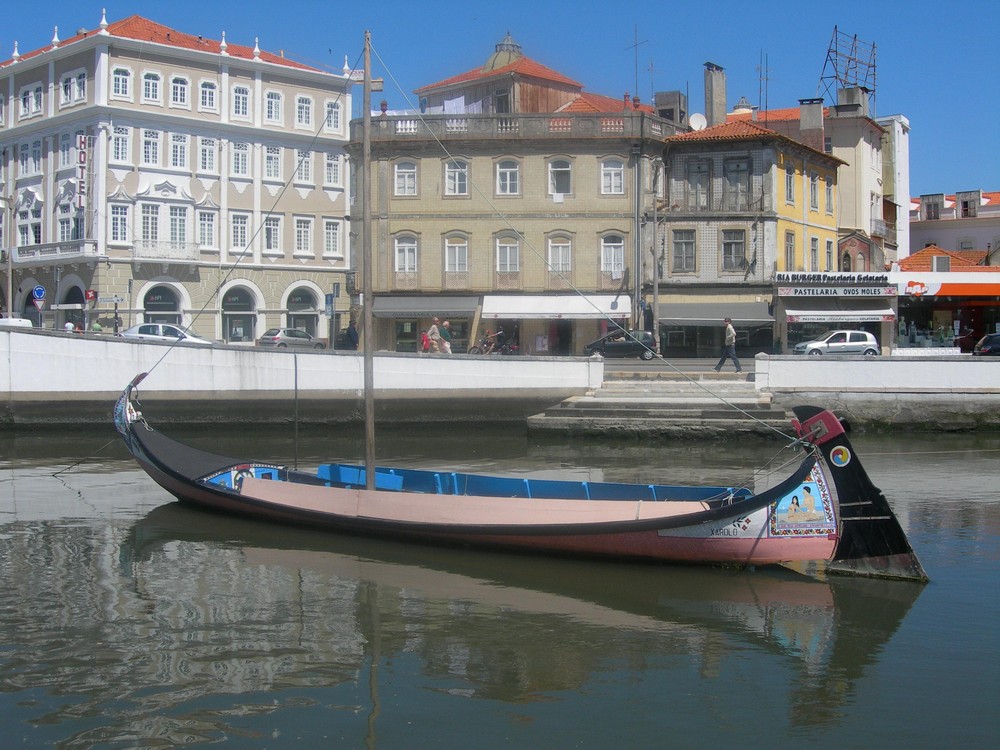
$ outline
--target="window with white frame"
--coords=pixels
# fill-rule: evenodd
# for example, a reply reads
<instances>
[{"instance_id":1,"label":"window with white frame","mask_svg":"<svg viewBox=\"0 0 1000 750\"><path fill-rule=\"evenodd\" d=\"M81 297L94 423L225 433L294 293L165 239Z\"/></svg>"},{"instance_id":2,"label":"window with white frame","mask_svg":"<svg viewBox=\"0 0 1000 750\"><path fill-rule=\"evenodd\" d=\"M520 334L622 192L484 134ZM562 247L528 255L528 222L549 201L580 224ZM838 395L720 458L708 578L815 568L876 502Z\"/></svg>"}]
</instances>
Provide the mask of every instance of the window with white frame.
<instances>
[{"instance_id":1,"label":"window with white frame","mask_svg":"<svg viewBox=\"0 0 1000 750\"><path fill-rule=\"evenodd\" d=\"M449 196L464 196L468 195L468 163L463 160L448 160L445 165L445 194Z\"/></svg>"},{"instance_id":2,"label":"window with white frame","mask_svg":"<svg viewBox=\"0 0 1000 750\"><path fill-rule=\"evenodd\" d=\"M497 163L496 172L496 191L498 195L519 195L519 163L514 160L503 160Z\"/></svg>"},{"instance_id":3,"label":"window with white frame","mask_svg":"<svg viewBox=\"0 0 1000 750\"><path fill-rule=\"evenodd\" d=\"M187 207L181 206L171 206L169 209L169 220L170 242L172 248L176 250L184 249L187 244L187 218L188 214Z\"/></svg>"},{"instance_id":4,"label":"window with white frame","mask_svg":"<svg viewBox=\"0 0 1000 750\"><path fill-rule=\"evenodd\" d=\"M279 124L282 122L282 93L274 91L270 91L266 93L265 108L265 118L267 122Z\"/></svg>"},{"instance_id":5,"label":"window with white frame","mask_svg":"<svg viewBox=\"0 0 1000 750\"><path fill-rule=\"evenodd\" d=\"M270 180L282 180L281 159L281 147L275 146L268 146L265 150L265 170L264 178Z\"/></svg>"},{"instance_id":6,"label":"window with white frame","mask_svg":"<svg viewBox=\"0 0 1000 750\"><path fill-rule=\"evenodd\" d=\"M613 278L619 278L624 269L624 238L620 235L613 234L601 238L601 267L602 273L611 274Z\"/></svg>"},{"instance_id":7,"label":"window with white frame","mask_svg":"<svg viewBox=\"0 0 1000 750\"><path fill-rule=\"evenodd\" d=\"M557 236L548 239L548 263L549 271L567 275L572 269L572 246L569 237Z\"/></svg>"},{"instance_id":8,"label":"window with white frame","mask_svg":"<svg viewBox=\"0 0 1000 750\"><path fill-rule=\"evenodd\" d=\"M131 164L131 152L130 148L131 138L131 131L129 127L121 126L114 126L112 135L111 150L111 161L120 164Z\"/></svg>"},{"instance_id":9,"label":"window with white frame","mask_svg":"<svg viewBox=\"0 0 1000 750\"><path fill-rule=\"evenodd\" d=\"M325 129L338 132L341 128L341 105L339 102L331 101L326 103L326 110Z\"/></svg>"},{"instance_id":10,"label":"window with white frame","mask_svg":"<svg viewBox=\"0 0 1000 750\"><path fill-rule=\"evenodd\" d=\"M794 232L786 232L785 237L785 271L795 271L795 236Z\"/></svg>"},{"instance_id":11,"label":"window with white frame","mask_svg":"<svg viewBox=\"0 0 1000 750\"><path fill-rule=\"evenodd\" d=\"M19 118L25 118L41 115L42 110L42 86L35 84L32 86L27 86L21 90L20 99L20 105Z\"/></svg>"},{"instance_id":12,"label":"window with white frame","mask_svg":"<svg viewBox=\"0 0 1000 750\"><path fill-rule=\"evenodd\" d=\"M129 224L130 207L127 205L114 204L110 206L110 217L109 240L113 243L126 243L130 241Z\"/></svg>"},{"instance_id":13,"label":"window with white frame","mask_svg":"<svg viewBox=\"0 0 1000 750\"><path fill-rule=\"evenodd\" d=\"M185 108L189 107L190 102L189 91L189 80L181 76L174 76L171 80L171 89L170 100L172 106Z\"/></svg>"},{"instance_id":14,"label":"window with white frame","mask_svg":"<svg viewBox=\"0 0 1000 750\"><path fill-rule=\"evenodd\" d=\"M142 130L142 165L147 166L160 166L160 146L161 132L156 130Z\"/></svg>"},{"instance_id":15,"label":"window with white frame","mask_svg":"<svg viewBox=\"0 0 1000 750\"><path fill-rule=\"evenodd\" d=\"M519 255L519 243L516 238L508 237L498 237L496 241L496 271L502 273L510 273L519 272L520 268Z\"/></svg>"},{"instance_id":16,"label":"window with white frame","mask_svg":"<svg viewBox=\"0 0 1000 750\"><path fill-rule=\"evenodd\" d=\"M312 236L313 228L313 222L312 218L304 217L297 217L295 220L295 255L301 256L314 255Z\"/></svg>"},{"instance_id":17,"label":"window with white frame","mask_svg":"<svg viewBox=\"0 0 1000 750\"><path fill-rule=\"evenodd\" d=\"M200 86L199 109L203 111L209 111L213 112L217 111L218 106L217 101L217 86L215 82L211 81L202 81Z\"/></svg>"},{"instance_id":18,"label":"window with white frame","mask_svg":"<svg viewBox=\"0 0 1000 750\"><path fill-rule=\"evenodd\" d=\"M810 237L810 271L819 271L819 238L815 237Z\"/></svg>"},{"instance_id":19,"label":"window with white frame","mask_svg":"<svg viewBox=\"0 0 1000 750\"><path fill-rule=\"evenodd\" d=\"M170 167L178 169L188 169L188 145L189 137L185 134L173 133L170 137L171 148L170 157Z\"/></svg>"},{"instance_id":20,"label":"window with white frame","mask_svg":"<svg viewBox=\"0 0 1000 750\"><path fill-rule=\"evenodd\" d=\"M57 233L58 241L62 243L68 242L78 238L73 237L73 222L70 213L70 205L63 204L58 207L59 212Z\"/></svg>"},{"instance_id":21,"label":"window with white frame","mask_svg":"<svg viewBox=\"0 0 1000 750\"><path fill-rule=\"evenodd\" d=\"M394 194L397 196L413 196L417 195L416 179L417 173L417 167L415 163L407 161L400 162L395 165Z\"/></svg>"},{"instance_id":22,"label":"window with white frame","mask_svg":"<svg viewBox=\"0 0 1000 750\"><path fill-rule=\"evenodd\" d=\"M749 159L742 158L725 160L724 170L725 210L749 210Z\"/></svg>"},{"instance_id":23,"label":"window with white frame","mask_svg":"<svg viewBox=\"0 0 1000 750\"><path fill-rule=\"evenodd\" d=\"M249 241L249 216L245 214L232 214L230 218L230 245L234 250L243 251L247 248Z\"/></svg>"},{"instance_id":24,"label":"window with white frame","mask_svg":"<svg viewBox=\"0 0 1000 750\"><path fill-rule=\"evenodd\" d=\"M602 162L601 167L601 193L605 195L623 195L625 191L624 187L625 173L625 169L624 162L620 159L607 159Z\"/></svg>"},{"instance_id":25,"label":"window with white frame","mask_svg":"<svg viewBox=\"0 0 1000 750\"><path fill-rule=\"evenodd\" d=\"M250 113L250 91L248 87L244 86L235 86L232 90L232 114L235 118L244 119L249 119Z\"/></svg>"},{"instance_id":26,"label":"window with white frame","mask_svg":"<svg viewBox=\"0 0 1000 750\"><path fill-rule=\"evenodd\" d=\"M161 77L158 72L148 71L143 74L143 80L142 101L146 103L152 103L157 104L161 103Z\"/></svg>"},{"instance_id":27,"label":"window with white frame","mask_svg":"<svg viewBox=\"0 0 1000 750\"><path fill-rule=\"evenodd\" d=\"M832 214L834 210L834 197L833 182L831 176L825 176L825 209L827 214Z\"/></svg>"},{"instance_id":28,"label":"window with white frame","mask_svg":"<svg viewBox=\"0 0 1000 750\"><path fill-rule=\"evenodd\" d=\"M342 257L343 253L341 245L342 229L342 224L340 220L329 218L325 218L323 228L323 251L324 257Z\"/></svg>"},{"instance_id":29,"label":"window with white frame","mask_svg":"<svg viewBox=\"0 0 1000 750\"><path fill-rule=\"evenodd\" d=\"M324 184L328 186L341 186L341 156L337 154L326 152L325 157Z\"/></svg>"},{"instance_id":30,"label":"window with white frame","mask_svg":"<svg viewBox=\"0 0 1000 750\"><path fill-rule=\"evenodd\" d=\"M237 177L250 177L249 156L249 144L245 143L231 143L231 150L232 157L231 162L231 175Z\"/></svg>"},{"instance_id":31,"label":"window with white frame","mask_svg":"<svg viewBox=\"0 0 1000 750\"><path fill-rule=\"evenodd\" d=\"M32 173L37 175L42 173L42 140L37 140L32 142L31 149L31 167Z\"/></svg>"},{"instance_id":32,"label":"window with white frame","mask_svg":"<svg viewBox=\"0 0 1000 750\"><path fill-rule=\"evenodd\" d=\"M296 127L312 127L312 111L313 103L311 98L303 95L296 96Z\"/></svg>"},{"instance_id":33,"label":"window with white frame","mask_svg":"<svg viewBox=\"0 0 1000 750\"><path fill-rule=\"evenodd\" d=\"M65 77L61 80L60 89L60 105L72 104L73 100L74 77L70 75Z\"/></svg>"},{"instance_id":34,"label":"window with white frame","mask_svg":"<svg viewBox=\"0 0 1000 750\"><path fill-rule=\"evenodd\" d=\"M87 81L87 76L86 72L79 72L76 76L74 93L73 97L75 102L81 102L86 99Z\"/></svg>"},{"instance_id":35,"label":"window with white frame","mask_svg":"<svg viewBox=\"0 0 1000 750\"><path fill-rule=\"evenodd\" d=\"M60 136L59 159L59 167L64 168L73 167L72 135L69 133L64 133Z\"/></svg>"},{"instance_id":36,"label":"window with white frame","mask_svg":"<svg viewBox=\"0 0 1000 750\"><path fill-rule=\"evenodd\" d=\"M745 261L746 236L745 229L722 231L722 244L723 248L722 259L722 270L728 272L735 272L743 270Z\"/></svg>"},{"instance_id":37,"label":"window with white frame","mask_svg":"<svg viewBox=\"0 0 1000 750\"><path fill-rule=\"evenodd\" d=\"M396 273L416 273L418 267L417 262L417 241L415 237L409 235L405 235L396 238L394 244L394 269Z\"/></svg>"},{"instance_id":38,"label":"window with white frame","mask_svg":"<svg viewBox=\"0 0 1000 750\"><path fill-rule=\"evenodd\" d=\"M468 262L468 240L464 237L458 236L446 238L445 245L445 273L467 273L469 269Z\"/></svg>"},{"instance_id":39,"label":"window with white frame","mask_svg":"<svg viewBox=\"0 0 1000 750\"><path fill-rule=\"evenodd\" d=\"M217 215L216 211L200 210L197 212L198 234L198 243L201 248L214 249L218 247L217 240Z\"/></svg>"},{"instance_id":40,"label":"window with white frame","mask_svg":"<svg viewBox=\"0 0 1000 750\"><path fill-rule=\"evenodd\" d=\"M112 98L127 99L131 99L131 72L128 68L116 67L112 73Z\"/></svg>"},{"instance_id":41,"label":"window with white frame","mask_svg":"<svg viewBox=\"0 0 1000 750\"><path fill-rule=\"evenodd\" d=\"M548 165L549 179L549 194L554 194L565 195L572 193L572 175L571 164L568 160L562 159L552 160Z\"/></svg>"},{"instance_id":42,"label":"window with white frame","mask_svg":"<svg viewBox=\"0 0 1000 750\"><path fill-rule=\"evenodd\" d=\"M41 85L36 85L32 95L32 114L35 115L41 114L42 110L43 89L42 89Z\"/></svg>"},{"instance_id":43,"label":"window with white frame","mask_svg":"<svg viewBox=\"0 0 1000 750\"><path fill-rule=\"evenodd\" d=\"M26 143L21 145L18 158L18 176L26 176L30 175L29 167L30 161L30 145Z\"/></svg>"},{"instance_id":44,"label":"window with white frame","mask_svg":"<svg viewBox=\"0 0 1000 750\"><path fill-rule=\"evenodd\" d=\"M159 205L155 204L143 203L140 210L141 216L141 238L144 244L151 245L159 241Z\"/></svg>"},{"instance_id":45,"label":"window with white frame","mask_svg":"<svg viewBox=\"0 0 1000 750\"><path fill-rule=\"evenodd\" d=\"M0 126L3 126L5 123L5 109L6 99L0 95Z\"/></svg>"},{"instance_id":46,"label":"window with white frame","mask_svg":"<svg viewBox=\"0 0 1000 750\"><path fill-rule=\"evenodd\" d=\"M272 254L281 254L281 224L280 217L274 216L269 216L264 220L263 233L263 251Z\"/></svg>"},{"instance_id":47,"label":"window with white frame","mask_svg":"<svg viewBox=\"0 0 1000 750\"><path fill-rule=\"evenodd\" d=\"M218 146L215 138L199 138L199 171L211 174L217 174L217 166L216 155Z\"/></svg>"},{"instance_id":48,"label":"window with white frame","mask_svg":"<svg viewBox=\"0 0 1000 750\"><path fill-rule=\"evenodd\" d=\"M818 192L819 184L819 175L815 172L810 172L810 208L815 211L819 210L819 196Z\"/></svg>"},{"instance_id":49,"label":"window with white frame","mask_svg":"<svg viewBox=\"0 0 1000 750\"><path fill-rule=\"evenodd\" d=\"M297 164L295 176L296 182L312 184L312 152L307 150L297 150L296 153Z\"/></svg>"},{"instance_id":50,"label":"window with white frame","mask_svg":"<svg viewBox=\"0 0 1000 750\"><path fill-rule=\"evenodd\" d=\"M672 230L672 271L676 273L693 273L696 269L696 256L695 251L696 237L695 230Z\"/></svg>"},{"instance_id":51,"label":"window with white frame","mask_svg":"<svg viewBox=\"0 0 1000 750\"><path fill-rule=\"evenodd\" d=\"M687 169L688 194L687 196L688 202L687 209L692 210L706 210L709 206L710 178L710 163L705 160L693 160L688 162Z\"/></svg>"},{"instance_id":52,"label":"window with white frame","mask_svg":"<svg viewBox=\"0 0 1000 750\"><path fill-rule=\"evenodd\" d=\"M835 270L834 265L834 244L832 240L826 240L826 263L825 270L829 272Z\"/></svg>"}]
</instances>

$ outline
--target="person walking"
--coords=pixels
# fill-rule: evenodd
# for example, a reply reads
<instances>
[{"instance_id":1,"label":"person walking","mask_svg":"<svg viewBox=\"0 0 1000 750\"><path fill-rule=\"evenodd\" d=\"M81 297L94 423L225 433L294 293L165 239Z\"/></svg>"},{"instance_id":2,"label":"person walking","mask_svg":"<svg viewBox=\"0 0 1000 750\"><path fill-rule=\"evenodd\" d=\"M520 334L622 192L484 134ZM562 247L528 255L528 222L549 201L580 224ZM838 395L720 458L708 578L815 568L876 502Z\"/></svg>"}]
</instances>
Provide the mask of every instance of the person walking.
<instances>
[{"instance_id":1,"label":"person walking","mask_svg":"<svg viewBox=\"0 0 1000 750\"><path fill-rule=\"evenodd\" d=\"M441 339L441 348L444 354L452 354L450 322L446 320L443 323L439 331Z\"/></svg>"},{"instance_id":2,"label":"person walking","mask_svg":"<svg viewBox=\"0 0 1000 750\"><path fill-rule=\"evenodd\" d=\"M351 320L347 329L346 330L346 348L350 350L357 350L359 346L360 337L354 320Z\"/></svg>"},{"instance_id":3,"label":"person walking","mask_svg":"<svg viewBox=\"0 0 1000 750\"><path fill-rule=\"evenodd\" d=\"M430 353L439 353L441 350L441 338L439 326L439 318L434 317L432 321L432 326L427 331L427 335L430 341Z\"/></svg>"},{"instance_id":4,"label":"person walking","mask_svg":"<svg viewBox=\"0 0 1000 750\"><path fill-rule=\"evenodd\" d=\"M713 371L719 373L727 359L732 359L737 374L743 371L736 355L736 334L730 318L724 318L725 328L725 332L724 345L720 359Z\"/></svg>"}]
</instances>

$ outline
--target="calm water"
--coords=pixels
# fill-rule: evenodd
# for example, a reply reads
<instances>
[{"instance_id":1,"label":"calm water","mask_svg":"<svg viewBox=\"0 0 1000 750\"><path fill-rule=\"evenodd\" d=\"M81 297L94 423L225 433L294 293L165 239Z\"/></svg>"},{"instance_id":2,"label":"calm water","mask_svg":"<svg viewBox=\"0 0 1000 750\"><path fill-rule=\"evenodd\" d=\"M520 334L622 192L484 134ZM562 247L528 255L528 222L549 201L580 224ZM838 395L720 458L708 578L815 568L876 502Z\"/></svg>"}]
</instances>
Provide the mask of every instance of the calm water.
<instances>
[{"instance_id":1,"label":"calm water","mask_svg":"<svg viewBox=\"0 0 1000 750\"><path fill-rule=\"evenodd\" d=\"M229 747L583 747L985 747L1000 744L995 718L1000 672L1000 494L996 489L1000 436L857 436L854 441L871 475L893 503L932 581L928 586L844 579L813 581L782 570L735 571L606 564L442 550L279 529L208 515L179 506L133 466L108 430L99 434L0 436L0 715L5 747L156 748L225 741ZM380 434L380 461L598 478L732 482L779 451L777 443L533 442L522 435L460 427L449 433ZM328 458L360 459L359 436L302 434L296 446L290 430L250 436L197 432L179 436L217 451L297 460L306 467Z\"/></svg>"}]
</instances>

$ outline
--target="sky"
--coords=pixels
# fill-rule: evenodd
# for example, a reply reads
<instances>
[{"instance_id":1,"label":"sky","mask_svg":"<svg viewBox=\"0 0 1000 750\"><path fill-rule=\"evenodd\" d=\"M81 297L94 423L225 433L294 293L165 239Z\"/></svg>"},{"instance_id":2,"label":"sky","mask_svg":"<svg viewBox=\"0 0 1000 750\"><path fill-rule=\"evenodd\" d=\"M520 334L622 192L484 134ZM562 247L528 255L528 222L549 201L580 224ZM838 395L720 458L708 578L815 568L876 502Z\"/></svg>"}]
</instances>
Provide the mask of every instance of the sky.
<instances>
[{"instance_id":1,"label":"sky","mask_svg":"<svg viewBox=\"0 0 1000 750\"><path fill-rule=\"evenodd\" d=\"M225 30L228 42L253 46L256 36L262 49L340 73L346 56L353 65L360 60L365 30L371 31L375 58L373 75L385 77L385 92L374 96L388 100L390 110L417 106L413 90L482 65L508 31L521 46L523 54L581 83L585 91L615 97L637 94L648 103L654 91L686 90L690 112L704 112L704 63L709 61L726 68L728 109L742 97L773 109L797 106L799 99L825 95L824 76L834 72L827 64L836 26L839 39L857 39L866 63L874 52L875 115L903 115L909 119L911 194L1000 189L1000 8L998 0L969 0L961 5L915 0L904 3L846 0L836 3L729 0L690 2L620 0L616 2L509 0L503 3L448 0L349 2L214 2L173 0L169 3L107 0L92 6L78 0L47 0L31 13L6 14L0 28L0 59L9 59L16 39L21 53L48 45L56 25L63 40L80 28L96 29L105 6L109 23L136 14L184 32L219 39Z\"/></svg>"}]
</instances>

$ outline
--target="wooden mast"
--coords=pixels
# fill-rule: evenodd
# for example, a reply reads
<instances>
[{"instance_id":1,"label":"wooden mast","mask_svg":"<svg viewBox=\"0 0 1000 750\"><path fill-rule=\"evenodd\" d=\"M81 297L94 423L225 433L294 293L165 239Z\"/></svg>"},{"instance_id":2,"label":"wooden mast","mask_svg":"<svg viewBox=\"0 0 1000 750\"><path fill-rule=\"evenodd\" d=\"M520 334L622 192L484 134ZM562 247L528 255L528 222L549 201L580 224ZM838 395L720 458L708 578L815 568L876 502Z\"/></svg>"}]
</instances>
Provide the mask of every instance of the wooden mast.
<instances>
[{"instance_id":1,"label":"wooden mast","mask_svg":"<svg viewBox=\"0 0 1000 750\"><path fill-rule=\"evenodd\" d=\"M371 143L370 139L371 117L371 99L372 81L371 76L370 31L366 30L364 46L363 133L362 168L360 173L362 182L363 223L362 240L362 292L365 425L365 450L366 488L372 491L375 487L375 437L373 355L374 349L372 279L372 220L371 197Z\"/></svg>"}]
</instances>

